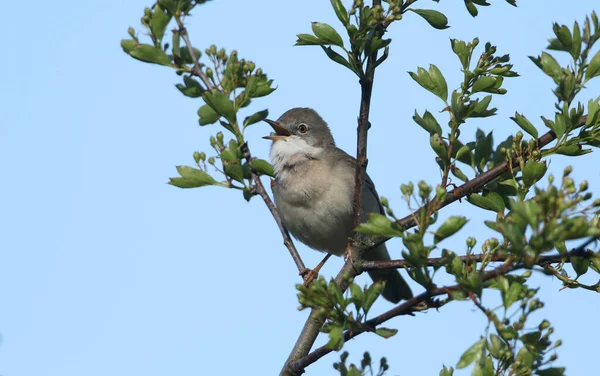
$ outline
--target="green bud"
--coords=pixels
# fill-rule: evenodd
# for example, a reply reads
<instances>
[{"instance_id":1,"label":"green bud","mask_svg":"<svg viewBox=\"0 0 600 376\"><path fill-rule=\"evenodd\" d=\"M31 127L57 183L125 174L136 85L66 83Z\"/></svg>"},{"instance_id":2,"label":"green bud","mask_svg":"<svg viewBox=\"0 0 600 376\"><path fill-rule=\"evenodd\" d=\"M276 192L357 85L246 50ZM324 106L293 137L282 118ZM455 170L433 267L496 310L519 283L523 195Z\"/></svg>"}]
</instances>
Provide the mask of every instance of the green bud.
<instances>
[{"instance_id":1,"label":"green bud","mask_svg":"<svg viewBox=\"0 0 600 376\"><path fill-rule=\"evenodd\" d=\"M389 207L389 202L387 198L385 197L381 197L381 202L382 206L387 207Z\"/></svg>"},{"instance_id":2,"label":"green bud","mask_svg":"<svg viewBox=\"0 0 600 376\"><path fill-rule=\"evenodd\" d=\"M259 76L263 75L263 72L261 68L258 68L256 71L256 76Z\"/></svg>"},{"instance_id":3,"label":"green bud","mask_svg":"<svg viewBox=\"0 0 600 376\"><path fill-rule=\"evenodd\" d=\"M548 180L549 184L553 184L554 180L554 177L551 173L548 177Z\"/></svg>"},{"instance_id":4,"label":"green bud","mask_svg":"<svg viewBox=\"0 0 600 376\"><path fill-rule=\"evenodd\" d=\"M196 152L193 153L193 157L196 163L198 164L201 158L200 157L200 153L196 151Z\"/></svg>"},{"instance_id":5,"label":"green bud","mask_svg":"<svg viewBox=\"0 0 600 376\"><path fill-rule=\"evenodd\" d=\"M144 15L150 17L151 17L151 15L152 13L150 8L146 7L145 9L144 7Z\"/></svg>"},{"instance_id":6,"label":"green bud","mask_svg":"<svg viewBox=\"0 0 600 376\"><path fill-rule=\"evenodd\" d=\"M546 320L543 320L542 323L539 324L538 328L539 330L543 330L549 328L550 326L550 322Z\"/></svg>"},{"instance_id":7,"label":"green bud","mask_svg":"<svg viewBox=\"0 0 600 376\"><path fill-rule=\"evenodd\" d=\"M209 157L208 159L208 163L212 165L216 164L215 163L215 158L213 157Z\"/></svg>"},{"instance_id":8,"label":"green bud","mask_svg":"<svg viewBox=\"0 0 600 376\"><path fill-rule=\"evenodd\" d=\"M549 359L550 362L555 361L557 358L558 357L557 354L552 354Z\"/></svg>"},{"instance_id":9,"label":"green bud","mask_svg":"<svg viewBox=\"0 0 600 376\"><path fill-rule=\"evenodd\" d=\"M520 144L521 141L523 137L523 133L520 131L518 131L515 136L515 142L516 144Z\"/></svg>"},{"instance_id":10,"label":"green bud","mask_svg":"<svg viewBox=\"0 0 600 376\"><path fill-rule=\"evenodd\" d=\"M556 341L554 345L554 348L560 347L562 344L562 339L561 341L560 339Z\"/></svg>"},{"instance_id":11,"label":"green bud","mask_svg":"<svg viewBox=\"0 0 600 376\"><path fill-rule=\"evenodd\" d=\"M150 23L150 17L146 16L144 16L143 18L142 16L141 22L142 24L147 25Z\"/></svg>"},{"instance_id":12,"label":"green bud","mask_svg":"<svg viewBox=\"0 0 600 376\"><path fill-rule=\"evenodd\" d=\"M476 246L477 240L476 239L472 237L468 237L466 240L466 243L467 247L472 248Z\"/></svg>"},{"instance_id":13,"label":"green bud","mask_svg":"<svg viewBox=\"0 0 600 376\"><path fill-rule=\"evenodd\" d=\"M250 72L254 71L255 67L255 63L254 63L250 61L248 62L247 63L248 71Z\"/></svg>"},{"instance_id":14,"label":"green bud","mask_svg":"<svg viewBox=\"0 0 600 376\"><path fill-rule=\"evenodd\" d=\"M217 135L217 139L218 143L222 145L223 144L224 136L222 132L218 132Z\"/></svg>"},{"instance_id":15,"label":"green bud","mask_svg":"<svg viewBox=\"0 0 600 376\"><path fill-rule=\"evenodd\" d=\"M583 197L584 202L586 200L587 200L591 199L592 195L592 193L591 192L587 192Z\"/></svg>"},{"instance_id":16,"label":"green bud","mask_svg":"<svg viewBox=\"0 0 600 376\"><path fill-rule=\"evenodd\" d=\"M520 276L526 279L530 277L531 277L532 273L530 270L529 270L525 272Z\"/></svg>"},{"instance_id":17,"label":"green bud","mask_svg":"<svg viewBox=\"0 0 600 376\"><path fill-rule=\"evenodd\" d=\"M568 166L566 167L565 168L563 174L564 177L569 176L572 171L572 166Z\"/></svg>"},{"instance_id":18,"label":"green bud","mask_svg":"<svg viewBox=\"0 0 600 376\"><path fill-rule=\"evenodd\" d=\"M211 147L214 147L212 148L216 147L217 143L215 138L216 137L212 136L210 138L210 143Z\"/></svg>"},{"instance_id":19,"label":"green bud","mask_svg":"<svg viewBox=\"0 0 600 376\"><path fill-rule=\"evenodd\" d=\"M437 186L436 189L436 198L440 201L444 201L447 195L447 190L440 186Z\"/></svg>"},{"instance_id":20,"label":"green bud","mask_svg":"<svg viewBox=\"0 0 600 376\"><path fill-rule=\"evenodd\" d=\"M225 59L226 57L226 52L224 48L221 48L217 53L217 57L221 59Z\"/></svg>"},{"instance_id":21,"label":"green bud","mask_svg":"<svg viewBox=\"0 0 600 376\"><path fill-rule=\"evenodd\" d=\"M588 187L588 182L585 180L580 183L580 187L579 188L580 192L583 192L587 190L589 186Z\"/></svg>"},{"instance_id":22,"label":"green bud","mask_svg":"<svg viewBox=\"0 0 600 376\"><path fill-rule=\"evenodd\" d=\"M128 30L128 34L133 38L135 38L135 29L133 27L129 27Z\"/></svg>"},{"instance_id":23,"label":"green bud","mask_svg":"<svg viewBox=\"0 0 600 376\"><path fill-rule=\"evenodd\" d=\"M209 49L210 53L210 54L215 55L217 54L217 49L216 45L212 44L214 45L211 45Z\"/></svg>"},{"instance_id":24,"label":"green bud","mask_svg":"<svg viewBox=\"0 0 600 376\"><path fill-rule=\"evenodd\" d=\"M595 200L594 201L592 204L593 207L600 207L600 198Z\"/></svg>"},{"instance_id":25,"label":"green bud","mask_svg":"<svg viewBox=\"0 0 600 376\"><path fill-rule=\"evenodd\" d=\"M212 79L213 77L213 70L211 68L207 68L205 72L207 76L208 77Z\"/></svg>"},{"instance_id":26,"label":"green bud","mask_svg":"<svg viewBox=\"0 0 600 376\"><path fill-rule=\"evenodd\" d=\"M424 199L428 198L431 192L431 187L427 185L424 181L420 181L418 184L419 192L419 196Z\"/></svg>"}]
</instances>

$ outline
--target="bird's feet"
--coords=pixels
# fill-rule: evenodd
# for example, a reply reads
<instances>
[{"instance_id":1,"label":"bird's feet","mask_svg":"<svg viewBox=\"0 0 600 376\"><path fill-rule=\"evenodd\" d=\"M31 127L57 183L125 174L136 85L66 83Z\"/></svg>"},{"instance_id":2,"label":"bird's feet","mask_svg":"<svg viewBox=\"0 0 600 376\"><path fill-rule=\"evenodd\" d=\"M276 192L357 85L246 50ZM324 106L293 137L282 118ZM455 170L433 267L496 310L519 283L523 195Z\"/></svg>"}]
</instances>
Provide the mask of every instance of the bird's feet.
<instances>
[{"instance_id":1,"label":"bird's feet","mask_svg":"<svg viewBox=\"0 0 600 376\"><path fill-rule=\"evenodd\" d=\"M310 268L304 268L299 274L303 277L304 281L304 287L308 287L312 281L318 277L318 270L308 269Z\"/></svg>"}]
</instances>

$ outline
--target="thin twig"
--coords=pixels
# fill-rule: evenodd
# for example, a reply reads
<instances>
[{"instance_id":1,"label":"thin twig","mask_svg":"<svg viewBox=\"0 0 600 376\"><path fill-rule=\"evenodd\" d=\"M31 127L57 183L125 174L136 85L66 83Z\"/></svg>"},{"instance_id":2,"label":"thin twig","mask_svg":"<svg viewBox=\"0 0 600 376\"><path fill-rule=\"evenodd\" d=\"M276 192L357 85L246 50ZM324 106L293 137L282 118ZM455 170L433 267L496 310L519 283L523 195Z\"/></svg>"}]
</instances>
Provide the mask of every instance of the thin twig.
<instances>
[{"instance_id":1,"label":"thin twig","mask_svg":"<svg viewBox=\"0 0 600 376\"><path fill-rule=\"evenodd\" d=\"M306 268L296 248L275 207L275 206L267 193L260 179L260 176L253 171L251 171L251 177L254 182L257 194L262 198L276 222L284 240L284 244L289 251L300 273L304 272ZM252 158L248 146L246 142L240 146L244 158L245 158L249 165Z\"/></svg>"},{"instance_id":2,"label":"thin twig","mask_svg":"<svg viewBox=\"0 0 600 376\"><path fill-rule=\"evenodd\" d=\"M362 271L378 270L411 267L412 265L406 260L401 259L399 260L375 261L363 261L361 267ZM506 254L498 254L494 255L484 254L479 254L475 255L468 255L456 257L464 262L481 262L485 261L494 262L504 262L514 257L514 255ZM535 265L544 265L569 261L569 256L589 257L590 255L588 251L581 250L579 254L575 254L575 249L567 255L563 255L557 254L540 256ZM439 257L437 258L429 258L424 265L430 267L437 266L447 260L447 257Z\"/></svg>"},{"instance_id":3,"label":"thin twig","mask_svg":"<svg viewBox=\"0 0 600 376\"><path fill-rule=\"evenodd\" d=\"M180 16L175 16L176 21L179 29L179 33L184 41L188 49L189 54L193 62L194 67L191 72L195 76L199 77L206 87L207 90L212 92L214 88L209 79L206 75L202 70L197 56L196 55L188 35L187 30L184 25L182 21Z\"/></svg>"},{"instance_id":4,"label":"thin twig","mask_svg":"<svg viewBox=\"0 0 600 376\"><path fill-rule=\"evenodd\" d=\"M427 309L433 306L428 302L432 302L434 307L439 308L440 305L435 303L431 298L446 294L450 295L454 291L463 289L460 285L456 285L437 288L423 293L408 300L388 311L366 322L366 327L374 328L379 325L395 317L403 315L412 314L416 311L424 310L418 307L424 303L427 303ZM289 367L295 376L303 373L306 367L333 351L325 346L316 349L309 354L300 359L290 362ZM580 246L574 249L557 261L551 258L556 256L547 256L537 264L542 265L554 262L568 261L571 256L582 256L591 257L595 254L588 252L584 249L597 238L591 238ZM482 281L486 281L519 269L523 269L528 267L523 263L506 263L496 268L487 272L481 277ZM367 331L356 331L352 332L346 331L343 337L347 341ZM470 255L470 260L477 256Z\"/></svg>"},{"instance_id":5,"label":"thin twig","mask_svg":"<svg viewBox=\"0 0 600 376\"><path fill-rule=\"evenodd\" d=\"M509 164L505 161L456 188L448 192L445 199L441 201L434 199L425 206L406 216L396 221L396 223L406 230L411 228L417 225L416 220L417 214L423 210L427 210L427 214L430 215L442 208L473 193L480 191L488 184L509 170ZM540 149L556 139L554 131L549 131L538 138L537 143ZM365 252L385 242L391 238L381 236L368 238L369 243ZM577 126L578 127L585 125L588 115L584 115ZM519 167L519 162L517 158L512 158L513 168Z\"/></svg>"}]
</instances>

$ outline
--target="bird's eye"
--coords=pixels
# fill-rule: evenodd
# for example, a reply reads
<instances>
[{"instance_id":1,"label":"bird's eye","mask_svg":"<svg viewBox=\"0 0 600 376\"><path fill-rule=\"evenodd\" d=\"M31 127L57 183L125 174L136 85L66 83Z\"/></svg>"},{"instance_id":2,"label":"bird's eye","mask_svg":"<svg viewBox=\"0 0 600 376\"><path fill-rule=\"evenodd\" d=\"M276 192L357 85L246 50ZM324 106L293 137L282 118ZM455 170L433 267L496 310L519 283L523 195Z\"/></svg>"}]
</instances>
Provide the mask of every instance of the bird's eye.
<instances>
[{"instance_id":1,"label":"bird's eye","mask_svg":"<svg viewBox=\"0 0 600 376\"><path fill-rule=\"evenodd\" d=\"M308 130L308 129L307 125L303 124L300 124L298 127L298 132L302 134L306 134Z\"/></svg>"}]
</instances>

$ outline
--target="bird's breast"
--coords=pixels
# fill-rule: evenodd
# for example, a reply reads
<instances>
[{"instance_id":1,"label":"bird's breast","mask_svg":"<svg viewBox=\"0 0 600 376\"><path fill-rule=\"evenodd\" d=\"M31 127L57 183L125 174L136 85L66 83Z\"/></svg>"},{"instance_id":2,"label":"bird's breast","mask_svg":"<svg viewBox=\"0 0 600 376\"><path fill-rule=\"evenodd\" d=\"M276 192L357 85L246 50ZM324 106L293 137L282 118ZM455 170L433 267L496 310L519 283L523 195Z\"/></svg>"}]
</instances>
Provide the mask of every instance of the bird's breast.
<instances>
[{"instance_id":1,"label":"bird's breast","mask_svg":"<svg viewBox=\"0 0 600 376\"><path fill-rule=\"evenodd\" d=\"M296 166L296 170L282 171L274 185L273 190L276 206L284 224L292 235L308 246L318 250L340 255L344 252L348 239L352 235L353 193L353 187L350 181L315 161L312 166Z\"/></svg>"}]
</instances>

